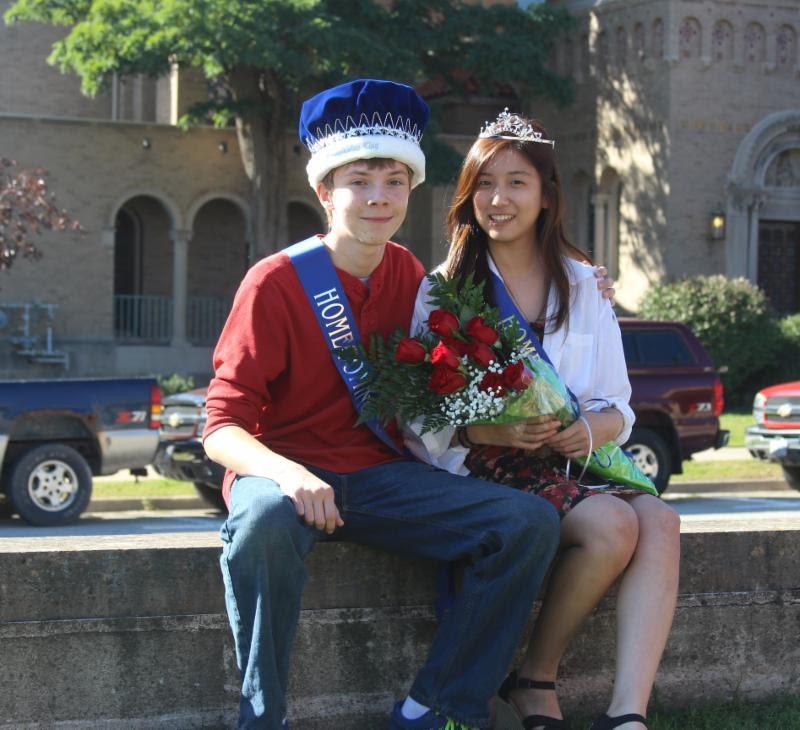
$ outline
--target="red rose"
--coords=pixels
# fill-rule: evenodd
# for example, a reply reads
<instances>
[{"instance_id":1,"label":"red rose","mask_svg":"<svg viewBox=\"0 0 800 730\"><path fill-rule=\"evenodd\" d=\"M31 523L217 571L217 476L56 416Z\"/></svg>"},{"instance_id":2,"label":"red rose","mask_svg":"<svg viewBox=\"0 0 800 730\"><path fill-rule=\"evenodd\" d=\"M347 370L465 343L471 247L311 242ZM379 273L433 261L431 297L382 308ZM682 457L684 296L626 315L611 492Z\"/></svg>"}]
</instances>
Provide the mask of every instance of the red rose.
<instances>
[{"instance_id":1,"label":"red rose","mask_svg":"<svg viewBox=\"0 0 800 730\"><path fill-rule=\"evenodd\" d=\"M420 364L425 360L426 352L425 347L417 339L405 337L401 339L398 343L395 354L395 361L412 364Z\"/></svg>"},{"instance_id":2,"label":"red rose","mask_svg":"<svg viewBox=\"0 0 800 730\"><path fill-rule=\"evenodd\" d=\"M440 365L434 367L429 383L429 388L432 392L443 395L455 392L466 386L466 379L463 374Z\"/></svg>"},{"instance_id":3,"label":"red rose","mask_svg":"<svg viewBox=\"0 0 800 730\"><path fill-rule=\"evenodd\" d=\"M441 340L446 344L448 348L454 352L460 357L467 354L467 350L468 344L462 340L450 337L446 337Z\"/></svg>"},{"instance_id":4,"label":"red rose","mask_svg":"<svg viewBox=\"0 0 800 730\"><path fill-rule=\"evenodd\" d=\"M459 322L456 316L446 310L438 309L431 312L427 321L429 329L433 332L443 337L450 337L459 330Z\"/></svg>"},{"instance_id":5,"label":"red rose","mask_svg":"<svg viewBox=\"0 0 800 730\"><path fill-rule=\"evenodd\" d=\"M532 380L531 374L522 361L518 361L505 367L502 373L503 381L505 386L517 390L524 390Z\"/></svg>"},{"instance_id":6,"label":"red rose","mask_svg":"<svg viewBox=\"0 0 800 730\"><path fill-rule=\"evenodd\" d=\"M497 341L498 335L495 329L486 325L482 317L476 316L469 321L466 327L466 332L469 337L479 342L489 346L493 345Z\"/></svg>"},{"instance_id":7,"label":"red rose","mask_svg":"<svg viewBox=\"0 0 800 730\"><path fill-rule=\"evenodd\" d=\"M431 363L435 366L440 366L448 368L451 370L458 370L461 363L457 354L450 349L443 342L439 342L431 352Z\"/></svg>"},{"instance_id":8,"label":"red rose","mask_svg":"<svg viewBox=\"0 0 800 730\"><path fill-rule=\"evenodd\" d=\"M479 365L484 368L488 368L489 364L497 358L493 350L488 346L480 342L473 342L467 345L467 351L470 357Z\"/></svg>"},{"instance_id":9,"label":"red rose","mask_svg":"<svg viewBox=\"0 0 800 730\"><path fill-rule=\"evenodd\" d=\"M494 390L495 395L505 396L505 388L502 373L487 372L484 376L479 385L479 390L484 391L488 391L490 388Z\"/></svg>"}]
</instances>

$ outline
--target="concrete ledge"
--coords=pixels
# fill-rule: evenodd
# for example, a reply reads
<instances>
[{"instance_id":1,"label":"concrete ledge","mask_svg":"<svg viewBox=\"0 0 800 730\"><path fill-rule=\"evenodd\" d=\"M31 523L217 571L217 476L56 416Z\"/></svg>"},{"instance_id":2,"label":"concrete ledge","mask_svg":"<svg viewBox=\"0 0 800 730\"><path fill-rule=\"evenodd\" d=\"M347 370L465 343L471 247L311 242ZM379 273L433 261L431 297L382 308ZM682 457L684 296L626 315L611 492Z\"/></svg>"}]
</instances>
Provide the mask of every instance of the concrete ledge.
<instances>
[{"instance_id":1,"label":"concrete ledge","mask_svg":"<svg viewBox=\"0 0 800 730\"><path fill-rule=\"evenodd\" d=\"M11 538L0 543L0 634L4 691L0 695L0 728L223 728L235 725L238 679L218 568L219 540L213 533L94 538ZM405 693L435 631L433 611L435 566L427 561L406 559L350 544L323 544L308 559L309 576L295 649L289 691L292 730L369 730L382 727L393 700ZM672 705L800 692L800 646L794 641L800 616L800 530L772 530L743 532L687 532L682 535L683 558L679 601L672 634L655 687L660 702ZM610 692L614 657L614 599L610 596L595 611L564 660L560 685L565 712L601 710Z\"/></svg>"}]
</instances>

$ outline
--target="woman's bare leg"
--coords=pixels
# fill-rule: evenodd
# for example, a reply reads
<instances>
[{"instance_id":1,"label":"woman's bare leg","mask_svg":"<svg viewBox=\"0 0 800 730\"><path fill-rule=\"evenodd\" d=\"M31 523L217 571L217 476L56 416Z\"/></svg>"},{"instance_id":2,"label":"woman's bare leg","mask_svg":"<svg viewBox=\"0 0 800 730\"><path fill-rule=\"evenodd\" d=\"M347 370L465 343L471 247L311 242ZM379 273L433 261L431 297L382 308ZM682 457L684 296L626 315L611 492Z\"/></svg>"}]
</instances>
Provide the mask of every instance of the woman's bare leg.
<instances>
[{"instance_id":1,"label":"woman's bare leg","mask_svg":"<svg viewBox=\"0 0 800 730\"><path fill-rule=\"evenodd\" d=\"M608 715L615 716L630 713L645 715L656 673L671 627L677 597L680 550L680 518L672 508L652 495L642 495L633 499L630 504L637 514L639 526L639 539L632 559L621 582L617 602L617 659L614 688ZM643 726L639 723L626 723L619 730L640 730Z\"/></svg>"},{"instance_id":2,"label":"woman's bare leg","mask_svg":"<svg viewBox=\"0 0 800 730\"><path fill-rule=\"evenodd\" d=\"M561 540L562 551L554 564L524 662L519 671L521 677L542 681L554 681L559 663L566 648L589 614L630 561L636 548L638 537L637 513L626 501L610 495L597 495L586 498L568 513L562 521ZM517 690L509 694L522 715L543 714L555 717L561 717L556 692L544 690Z\"/></svg>"}]
</instances>

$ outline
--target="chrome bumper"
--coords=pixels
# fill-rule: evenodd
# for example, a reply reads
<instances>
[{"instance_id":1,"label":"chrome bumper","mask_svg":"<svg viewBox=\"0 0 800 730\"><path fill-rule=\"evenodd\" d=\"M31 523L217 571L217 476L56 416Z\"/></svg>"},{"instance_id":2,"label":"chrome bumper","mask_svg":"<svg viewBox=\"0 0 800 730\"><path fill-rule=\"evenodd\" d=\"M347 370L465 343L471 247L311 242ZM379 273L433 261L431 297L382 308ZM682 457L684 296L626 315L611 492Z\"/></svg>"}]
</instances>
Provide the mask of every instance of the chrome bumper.
<instances>
[{"instance_id":1,"label":"chrome bumper","mask_svg":"<svg viewBox=\"0 0 800 730\"><path fill-rule=\"evenodd\" d=\"M747 427L745 438L745 446L755 458L792 465L800 463L800 430L793 430L779 431L764 429L757 426Z\"/></svg>"}]
</instances>

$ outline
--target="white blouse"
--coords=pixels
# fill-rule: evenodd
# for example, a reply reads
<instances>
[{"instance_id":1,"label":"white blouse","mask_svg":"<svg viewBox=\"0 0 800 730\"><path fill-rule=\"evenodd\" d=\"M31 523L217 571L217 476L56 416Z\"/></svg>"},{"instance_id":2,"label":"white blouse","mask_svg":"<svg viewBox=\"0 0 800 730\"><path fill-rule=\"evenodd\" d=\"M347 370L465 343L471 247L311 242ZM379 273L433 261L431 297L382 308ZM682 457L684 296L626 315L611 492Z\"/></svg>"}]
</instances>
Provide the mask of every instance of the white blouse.
<instances>
[{"instance_id":1,"label":"white blouse","mask_svg":"<svg viewBox=\"0 0 800 730\"><path fill-rule=\"evenodd\" d=\"M620 446L628 440L635 418L629 403L631 392L619 325L610 303L598 289L593 267L565 257L570 287L570 306L566 324L554 332L545 332L542 344L556 370L578 399L582 411L591 411L613 406L623 415L624 427L615 440ZM402 427L408 449L420 460L453 473L465 475L469 473L464 463L468 450L460 445L450 446L455 428L449 427L420 437L422 419ZM429 314L434 308L428 300L430 284L425 277L419 286L411 328L412 335L425 330ZM546 314L548 321L554 314L557 302L555 291L552 287L549 293ZM493 272L503 279L490 257L489 266Z\"/></svg>"}]
</instances>

